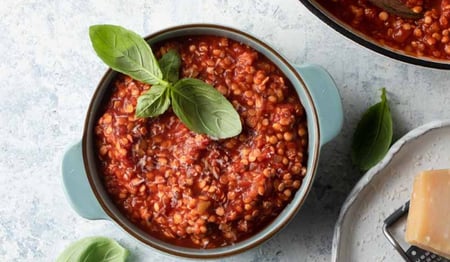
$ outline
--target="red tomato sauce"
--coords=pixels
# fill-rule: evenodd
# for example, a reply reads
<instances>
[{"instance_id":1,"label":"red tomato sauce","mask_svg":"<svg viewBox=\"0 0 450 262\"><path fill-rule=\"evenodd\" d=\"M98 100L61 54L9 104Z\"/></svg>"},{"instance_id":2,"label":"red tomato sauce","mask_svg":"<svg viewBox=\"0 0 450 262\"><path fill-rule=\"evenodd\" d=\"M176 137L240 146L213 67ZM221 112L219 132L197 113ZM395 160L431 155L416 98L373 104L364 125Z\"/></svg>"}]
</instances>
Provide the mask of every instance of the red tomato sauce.
<instances>
[{"instance_id":1,"label":"red tomato sauce","mask_svg":"<svg viewBox=\"0 0 450 262\"><path fill-rule=\"evenodd\" d=\"M436 59L450 60L450 0L406 0L407 5L413 10L419 13L423 13L422 17L416 20L403 18L389 13L373 5L368 0L319 0L317 1L339 19L348 24L355 29L370 37L379 43L405 52L410 55L420 57L428 57Z\"/></svg>"},{"instance_id":2,"label":"red tomato sauce","mask_svg":"<svg viewBox=\"0 0 450 262\"><path fill-rule=\"evenodd\" d=\"M171 40L153 48L159 58L171 48L176 48L182 57L181 76L199 78L212 85L230 101L239 113L243 126L243 132L235 137L222 140L214 140L205 135L197 134L187 129L171 110L156 118L135 118L137 97L152 87L120 74L111 87L112 93L96 126L96 147L99 157L103 182L110 196L122 212L134 223L154 237L180 246L200 248L211 248L225 246L243 240L256 233L269 224L293 198L306 173L307 148L308 140L305 112L293 87L283 74L265 57L246 45L225 38L208 36L197 36Z\"/></svg>"}]
</instances>

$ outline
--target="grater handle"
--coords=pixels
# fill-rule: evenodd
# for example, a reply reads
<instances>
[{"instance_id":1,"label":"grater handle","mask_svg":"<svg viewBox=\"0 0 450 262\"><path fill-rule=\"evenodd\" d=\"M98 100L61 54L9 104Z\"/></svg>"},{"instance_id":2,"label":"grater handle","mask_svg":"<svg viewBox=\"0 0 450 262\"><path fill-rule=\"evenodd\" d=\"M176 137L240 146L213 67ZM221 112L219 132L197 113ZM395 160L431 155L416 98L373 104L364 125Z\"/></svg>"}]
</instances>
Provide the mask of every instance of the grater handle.
<instances>
[{"instance_id":1,"label":"grater handle","mask_svg":"<svg viewBox=\"0 0 450 262\"><path fill-rule=\"evenodd\" d=\"M387 218L384 220L384 224L388 225L386 226L390 226L393 224L398 220L406 213L409 211L409 207L410 201L408 201Z\"/></svg>"},{"instance_id":2,"label":"grater handle","mask_svg":"<svg viewBox=\"0 0 450 262\"><path fill-rule=\"evenodd\" d=\"M384 221L383 227L382 229L384 234L389 241L403 258L406 261L411 261L405 251L396 240L392 235L388 228L390 226L400 219L403 215L409 211L409 205L410 201L408 201L387 218Z\"/></svg>"}]
</instances>

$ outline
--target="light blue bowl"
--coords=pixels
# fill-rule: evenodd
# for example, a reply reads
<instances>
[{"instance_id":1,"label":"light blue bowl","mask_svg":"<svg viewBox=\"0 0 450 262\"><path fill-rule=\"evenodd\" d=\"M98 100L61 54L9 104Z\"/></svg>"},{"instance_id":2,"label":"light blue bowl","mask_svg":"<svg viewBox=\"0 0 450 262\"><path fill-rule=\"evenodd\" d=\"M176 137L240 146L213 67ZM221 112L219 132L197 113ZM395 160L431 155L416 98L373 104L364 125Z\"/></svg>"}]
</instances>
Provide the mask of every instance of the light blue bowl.
<instances>
[{"instance_id":1,"label":"light blue bowl","mask_svg":"<svg viewBox=\"0 0 450 262\"><path fill-rule=\"evenodd\" d=\"M109 86L117 74L111 70L107 71L93 96L87 113L82 141L70 147L64 155L62 166L63 181L68 200L79 215L88 219L102 219L111 220L135 238L152 247L169 254L193 258L216 258L236 254L250 249L267 240L290 222L304 202L312 185L319 160L320 150L323 145L335 137L341 129L343 121L343 113L339 93L330 75L320 66L307 64L296 66L290 63L271 47L254 37L238 30L222 26L202 24L195 24L175 27L152 34L146 38L151 45L174 37L194 35L208 35L223 36L247 44L271 60L286 76L294 86L306 111L309 136L308 147L307 173L304 178L302 184L293 199L273 222L256 234L245 240L229 246L211 249L198 249L181 247L164 242L149 235L128 220L118 209L109 197L102 183L96 163L97 157L94 148L94 128L100 112L102 101L108 97Z\"/></svg>"}]
</instances>

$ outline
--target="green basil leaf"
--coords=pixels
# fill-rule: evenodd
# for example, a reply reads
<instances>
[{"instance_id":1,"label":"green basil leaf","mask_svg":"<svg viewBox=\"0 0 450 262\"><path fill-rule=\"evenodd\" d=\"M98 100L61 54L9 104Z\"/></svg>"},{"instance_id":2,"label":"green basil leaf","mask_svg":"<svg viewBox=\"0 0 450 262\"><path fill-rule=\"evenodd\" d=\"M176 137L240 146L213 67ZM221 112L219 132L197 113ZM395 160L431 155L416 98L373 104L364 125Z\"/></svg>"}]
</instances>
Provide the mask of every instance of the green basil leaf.
<instances>
[{"instance_id":1,"label":"green basil leaf","mask_svg":"<svg viewBox=\"0 0 450 262\"><path fill-rule=\"evenodd\" d=\"M167 110L170 105L170 100L169 95L168 88L160 85L154 85L146 92L139 97L137 103L135 116L140 117L154 117L163 114Z\"/></svg>"},{"instance_id":2,"label":"green basil leaf","mask_svg":"<svg viewBox=\"0 0 450 262\"><path fill-rule=\"evenodd\" d=\"M364 171L369 169L380 161L386 154L391 144L393 132L392 121L390 110L386 96L386 91L384 87L382 90L381 101L368 109L363 115L358 125L354 134L352 146L352 159L354 164Z\"/></svg>"},{"instance_id":3,"label":"green basil leaf","mask_svg":"<svg viewBox=\"0 0 450 262\"><path fill-rule=\"evenodd\" d=\"M174 112L185 125L192 131L203 134L207 134L212 137L220 139L232 137L238 135L242 129L242 125L238 114L232 104L219 92L215 88L200 80L189 78L185 78L178 81L171 90L172 107Z\"/></svg>"},{"instance_id":4,"label":"green basil leaf","mask_svg":"<svg viewBox=\"0 0 450 262\"><path fill-rule=\"evenodd\" d=\"M129 252L121 246L115 241L111 239L104 237L88 237L73 243L66 248L57 258L56 262L124 262L128 258Z\"/></svg>"},{"instance_id":5,"label":"green basil leaf","mask_svg":"<svg viewBox=\"0 0 450 262\"><path fill-rule=\"evenodd\" d=\"M130 76L139 81L154 85L158 84L167 85L167 82L162 79L162 73L149 45L144 39L137 34L122 27L111 25L96 25L89 28L89 34L94 49L99 57L109 66L114 70Z\"/></svg>"},{"instance_id":6,"label":"green basil leaf","mask_svg":"<svg viewBox=\"0 0 450 262\"><path fill-rule=\"evenodd\" d=\"M179 72L181 64L181 59L179 54L176 50L172 49L167 52L167 53L163 55L159 61L159 65L160 65L163 76L163 79L169 81L167 82L175 83L179 78Z\"/></svg>"}]
</instances>

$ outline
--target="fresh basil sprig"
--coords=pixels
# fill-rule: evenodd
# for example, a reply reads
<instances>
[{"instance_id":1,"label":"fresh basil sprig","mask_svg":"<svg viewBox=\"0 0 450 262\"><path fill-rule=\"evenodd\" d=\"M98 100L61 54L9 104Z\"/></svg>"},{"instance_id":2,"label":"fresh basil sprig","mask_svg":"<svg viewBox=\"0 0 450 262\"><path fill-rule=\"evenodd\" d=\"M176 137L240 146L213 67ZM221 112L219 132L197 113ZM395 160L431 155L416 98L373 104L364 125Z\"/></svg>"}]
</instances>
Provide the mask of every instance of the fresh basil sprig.
<instances>
[{"instance_id":1,"label":"fresh basil sprig","mask_svg":"<svg viewBox=\"0 0 450 262\"><path fill-rule=\"evenodd\" d=\"M152 85L150 89L139 97L135 113L137 117L153 117L163 114L169 107L172 102L172 110L186 126L192 131L220 139L236 136L242 131L242 125L238 114L232 104L219 92L212 86L200 80L189 78L179 79L179 74L181 63L181 58L175 50L170 50L157 61L148 43L137 34L122 27L111 25L96 25L90 27L90 36L93 47L99 57L114 70L130 76L139 81Z\"/></svg>"},{"instance_id":2,"label":"fresh basil sprig","mask_svg":"<svg viewBox=\"0 0 450 262\"><path fill-rule=\"evenodd\" d=\"M388 102L386 96L386 92L385 88L382 88L381 102L378 103L370 107L363 115L358 125L354 134L352 146L352 159L354 164L358 166L361 170L366 171L379 162L386 154L391 144L393 133L392 119Z\"/></svg>"},{"instance_id":3,"label":"fresh basil sprig","mask_svg":"<svg viewBox=\"0 0 450 262\"><path fill-rule=\"evenodd\" d=\"M68 246L57 258L56 262L124 262L128 258L129 252L114 240L109 238L103 237L88 237L77 241Z\"/></svg>"}]
</instances>

